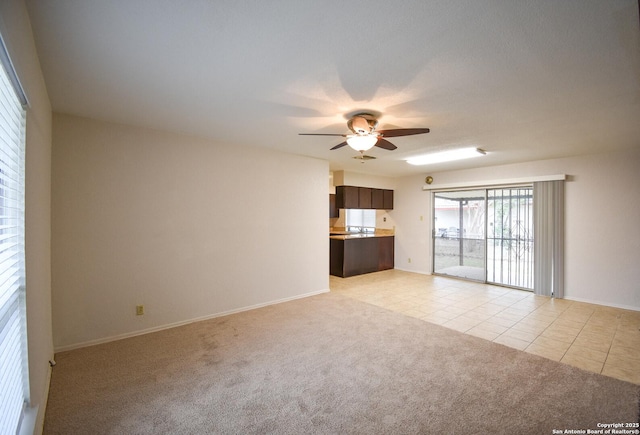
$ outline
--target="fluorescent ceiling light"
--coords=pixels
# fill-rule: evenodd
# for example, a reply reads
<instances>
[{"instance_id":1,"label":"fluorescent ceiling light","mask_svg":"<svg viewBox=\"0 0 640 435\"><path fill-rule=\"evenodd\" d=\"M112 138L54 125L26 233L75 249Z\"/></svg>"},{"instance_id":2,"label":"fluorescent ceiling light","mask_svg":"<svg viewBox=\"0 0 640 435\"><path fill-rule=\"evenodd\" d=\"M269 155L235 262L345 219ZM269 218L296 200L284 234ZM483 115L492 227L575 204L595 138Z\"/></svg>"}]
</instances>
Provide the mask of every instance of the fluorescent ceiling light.
<instances>
[{"instance_id":1,"label":"fluorescent ceiling light","mask_svg":"<svg viewBox=\"0 0 640 435\"><path fill-rule=\"evenodd\" d=\"M407 159L407 163L414 165L426 165L457 160L478 157L487 153L479 148L464 148L455 150L433 153L419 156Z\"/></svg>"},{"instance_id":2,"label":"fluorescent ceiling light","mask_svg":"<svg viewBox=\"0 0 640 435\"><path fill-rule=\"evenodd\" d=\"M373 147L376 143L379 138L375 135L354 135L347 137L346 141L349 146L355 150L360 151L364 151L368 150Z\"/></svg>"}]
</instances>

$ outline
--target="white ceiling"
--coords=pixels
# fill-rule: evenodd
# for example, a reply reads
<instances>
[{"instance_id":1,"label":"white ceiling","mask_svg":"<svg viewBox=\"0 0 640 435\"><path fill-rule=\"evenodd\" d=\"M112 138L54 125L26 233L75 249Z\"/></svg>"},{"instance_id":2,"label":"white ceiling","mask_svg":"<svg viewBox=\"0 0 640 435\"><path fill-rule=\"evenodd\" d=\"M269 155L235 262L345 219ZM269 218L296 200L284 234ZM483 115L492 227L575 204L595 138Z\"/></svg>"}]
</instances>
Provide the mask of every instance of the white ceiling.
<instances>
[{"instance_id":1,"label":"white ceiling","mask_svg":"<svg viewBox=\"0 0 640 435\"><path fill-rule=\"evenodd\" d=\"M246 1L234 0L59 0L55 1L27 0L44 75L54 111L206 137L232 145L249 144L330 160L332 168L391 176L518 162L640 147L640 48L638 0L505 0L325 1L303 0ZM345 114L362 108L382 112L378 128L430 127L430 134L390 139L399 149L392 151L376 148L367 153L378 158L363 164L351 158L358 153L347 147L329 152L342 138L301 136L297 133L347 133ZM431 167L412 167L402 160L420 153L475 145L489 151L486 157Z\"/></svg>"}]
</instances>

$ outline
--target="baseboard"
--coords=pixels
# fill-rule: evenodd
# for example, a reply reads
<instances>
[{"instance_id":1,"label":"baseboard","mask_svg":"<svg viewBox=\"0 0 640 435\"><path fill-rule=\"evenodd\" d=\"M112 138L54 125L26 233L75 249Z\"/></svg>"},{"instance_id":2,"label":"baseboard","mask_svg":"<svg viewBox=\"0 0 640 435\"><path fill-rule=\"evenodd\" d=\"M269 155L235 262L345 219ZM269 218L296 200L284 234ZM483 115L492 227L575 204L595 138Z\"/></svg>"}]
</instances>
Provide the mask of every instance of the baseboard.
<instances>
[{"instance_id":1,"label":"baseboard","mask_svg":"<svg viewBox=\"0 0 640 435\"><path fill-rule=\"evenodd\" d=\"M566 295L564 299L573 301L586 303L603 306L628 310L633 311L640 311L640 307L627 305L623 304L618 304L588 299L576 297L566 297ZM407 269L403 268L395 267L396 270L407 272L420 274L427 275L434 275L430 272L425 272ZM454 276L446 276L446 278L456 279L460 279L465 280L464 278L458 278ZM497 284L486 283L489 285L493 285L498 286Z\"/></svg>"},{"instance_id":2,"label":"baseboard","mask_svg":"<svg viewBox=\"0 0 640 435\"><path fill-rule=\"evenodd\" d=\"M159 326L131 332L84 342L57 347L54 350L55 353L67 351L115 341L164 330L181 326L197 322L251 310L295 300L330 292L329 288L317 291L280 299L217 313Z\"/></svg>"},{"instance_id":3,"label":"baseboard","mask_svg":"<svg viewBox=\"0 0 640 435\"><path fill-rule=\"evenodd\" d=\"M414 273L424 275L434 275L430 272L429 272L414 270L403 268L398 267L394 267L395 270L397 270L405 272Z\"/></svg>"},{"instance_id":4,"label":"baseboard","mask_svg":"<svg viewBox=\"0 0 640 435\"><path fill-rule=\"evenodd\" d=\"M636 307L622 304L618 304L606 302L592 300L588 299L573 297L566 297L563 299L567 300L585 303L596 305L622 309L633 311L640 311L640 307Z\"/></svg>"}]
</instances>

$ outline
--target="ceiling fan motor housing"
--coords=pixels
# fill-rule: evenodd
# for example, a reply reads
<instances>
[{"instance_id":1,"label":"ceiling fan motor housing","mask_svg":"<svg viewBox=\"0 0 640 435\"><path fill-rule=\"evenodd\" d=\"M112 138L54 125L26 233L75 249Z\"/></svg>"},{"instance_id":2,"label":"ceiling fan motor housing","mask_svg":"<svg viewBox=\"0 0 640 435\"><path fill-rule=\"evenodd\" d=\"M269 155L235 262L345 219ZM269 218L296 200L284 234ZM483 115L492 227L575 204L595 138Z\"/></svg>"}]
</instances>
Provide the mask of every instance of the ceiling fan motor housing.
<instances>
[{"instance_id":1,"label":"ceiling fan motor housing","mask_svg":"<svg viewBox=\"0 0 640 435\"><path fill-rule=\"evenodd\" d=\"M374 119L368 119L363 116L354 116L348 121L347 125L350 130L354 133L358 135L366 135L371 134L377 125L377 121Z\"/></svg>"}]
</instances>

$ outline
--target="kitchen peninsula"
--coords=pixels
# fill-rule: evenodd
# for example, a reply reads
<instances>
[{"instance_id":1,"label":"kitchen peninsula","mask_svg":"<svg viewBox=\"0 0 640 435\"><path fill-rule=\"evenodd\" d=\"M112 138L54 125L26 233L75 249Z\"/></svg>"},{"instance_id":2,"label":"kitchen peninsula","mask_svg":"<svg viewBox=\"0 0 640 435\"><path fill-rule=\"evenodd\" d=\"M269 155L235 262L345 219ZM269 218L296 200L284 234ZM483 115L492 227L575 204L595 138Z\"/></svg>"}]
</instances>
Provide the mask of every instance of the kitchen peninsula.
<instances>
[{"instance_id":1,"label":"kitchen peninsula","mask_svg":"<svg viewBox=\"0 0 640 435\"><path fill-rule=\"evenodd\" d=\"M371 233L357 233L335 230L330 232L330 274L342 278L394 268L394 235L392 230L377 230Z\"/></svg>"}]
</instances>

